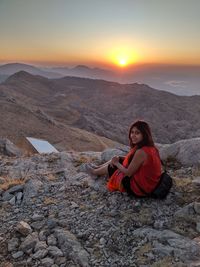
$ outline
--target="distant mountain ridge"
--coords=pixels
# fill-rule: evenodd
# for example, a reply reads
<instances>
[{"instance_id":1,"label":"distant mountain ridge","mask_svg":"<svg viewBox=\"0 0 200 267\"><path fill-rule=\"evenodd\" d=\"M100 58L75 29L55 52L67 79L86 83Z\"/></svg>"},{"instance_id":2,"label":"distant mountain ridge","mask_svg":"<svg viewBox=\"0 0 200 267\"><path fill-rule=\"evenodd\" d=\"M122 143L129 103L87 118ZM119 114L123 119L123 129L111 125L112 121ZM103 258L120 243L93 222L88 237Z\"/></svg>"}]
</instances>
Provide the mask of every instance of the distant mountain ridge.
<instances>
[{"instance_id":1,"label":"distant mountain ridge","mask_svg":"<svg viewBox=\"0 0 200 267\"><path fill-rule=\"evenodd\" d=\"M30 65L18 63L11 63L0 66L0 82L5 80L8 76L13 74L21 70L26 71L34 75L38 75L43 76L50 79L59 78L66 76L70 76L86 78L97 79L101 79L109 81L118 82L123 84L132 83L148 84L150 86L157 89L162 90L168 91L174 93L178 95L191 95L200 94L200 66L185 66L163 65L155 65L151 64L147 65L135 65L134 67L125 69L113 70L98 68L93 68L83 65L78 65L72 68L66 67L55 67L47 68L35 67Z\"/></svg>"},{"instance_id":2,"label":"distant mountain ridge","mask_svg":"<svg viewBox=\"0 0 200 267\"><path fill-rule=\"evenodd\" d=\"M66 135L62 135L62 128L69 127L89 132L99 136L103 136L115 141L128 145L128 139L127 135L130 124L137 119L143 119L150 123L156 142L161 143L171 143L179 140L200 136L200 123L199 119L200 109L200 96L190 97L178 96L167 92L154 89L146 85L136 84L121 84L114 82L84 78L70 77L66 77L58 79L49 79L39 76L34 76L25 72L18 72L6 80L0 87L1 111L1 121L4 121L7 113L12 114L13 126L16 130L12 133L23 132L23 127L28 135L39 132L44 133L43 138L49 134L49 130L44 131L44 127L37 122L33 118L38 117L44 121L56 125L55 129L51 131L51 137L54 142L58 142L57 137L65 139ZM25 120L21 107L25 110L31 111L31 118L27 115ZM4 127L0 130L0 134L9 133L9 128ZM12 112L5 105L9 103ZM23 117L23 126L19 122ZM79 142L84 142L80 136Z\"/></svg>"}]
</instances>

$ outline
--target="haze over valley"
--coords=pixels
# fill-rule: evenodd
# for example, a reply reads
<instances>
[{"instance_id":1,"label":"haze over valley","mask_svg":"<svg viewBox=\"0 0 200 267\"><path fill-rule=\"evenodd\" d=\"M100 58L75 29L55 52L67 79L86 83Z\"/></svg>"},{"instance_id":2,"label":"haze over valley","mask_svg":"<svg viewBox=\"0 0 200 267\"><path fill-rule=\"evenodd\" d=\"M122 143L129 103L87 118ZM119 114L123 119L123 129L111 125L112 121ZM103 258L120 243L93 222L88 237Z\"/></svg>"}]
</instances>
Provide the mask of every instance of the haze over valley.
<instances>
[{"instance_id":1,"label":"haze over valley","mask_svg":"<svg viewBox=\"0 0 200 267\"><path fill-rule=\"evenodd\" d=\"M78 65L74 67L42 67L19 63L10 63L8 64L0 65L0 81L2 82L6 80L9 76L17 72L22 70L30 73L34 75L38 75L46 77L51 79L54 78L59 78L67 76L83 77L87 78L96 79L101 79L109 81L113 81L118 82L123 84L132 83L137 83L149 85L149 86L159 90L164 90L179 95L200 95L200 66L188 66L160 64L137 64L134 66L128 68L118 69L116 68L108 69L97 67L89 67L85 65Z\"/></svg>"},{"instance_id":2,"label":"haze over valley","mask_svg":"<svg viewBox=\"0 0 200 267\"><path fill-rule=\"evenodd\" d=\"M20 71L8 77L0 86L0 97L1 121L5 121L0 130L0 135L5 136L16 142L20 141L20 136L31 136L48 139L60 149L91 149L100 150L108 146L116 146L122 143L128 146L128 139L127 134L130 124L137 119L143 119L149 122L152 128L156 142L163 143L169 143L184 139L200 136L200 122L199 120L200 108L199 104L200 96L180 96L167 92L154 89L147 85L135 83L131 84L122 84L103 80L73 77L67 77L55 79L49 79L41 76L29 74L28 72Z\"/></svg>"}]
</instances>

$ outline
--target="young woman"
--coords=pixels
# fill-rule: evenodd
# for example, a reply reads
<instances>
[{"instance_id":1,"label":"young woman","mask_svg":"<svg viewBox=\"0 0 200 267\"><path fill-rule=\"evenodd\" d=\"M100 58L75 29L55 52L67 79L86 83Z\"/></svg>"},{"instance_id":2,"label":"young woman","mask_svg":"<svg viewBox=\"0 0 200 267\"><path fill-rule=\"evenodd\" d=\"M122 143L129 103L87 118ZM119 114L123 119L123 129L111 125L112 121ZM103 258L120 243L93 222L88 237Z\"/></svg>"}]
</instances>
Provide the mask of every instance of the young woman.
<instances>
[{"instance_id":1,"label":"young woman","mask_svg":"<svg viewBox=\"0 0 200 267\"><path fill-rule=\"evenodd\" d=\"M111 191L116 191L127 192L136 196L145 196L152 192L158 183L161 175L161 163L159 153L157 149L154 144L150 128L148 124L144 121L139 120L131 125L129 132L129 138L131 149L129 153L123 158L115 156L108 162L96 168L90 166L89 169L90 172L95 175L108 175L109 179L107 184L107 188Z\"/></svg>"}]
</instances>

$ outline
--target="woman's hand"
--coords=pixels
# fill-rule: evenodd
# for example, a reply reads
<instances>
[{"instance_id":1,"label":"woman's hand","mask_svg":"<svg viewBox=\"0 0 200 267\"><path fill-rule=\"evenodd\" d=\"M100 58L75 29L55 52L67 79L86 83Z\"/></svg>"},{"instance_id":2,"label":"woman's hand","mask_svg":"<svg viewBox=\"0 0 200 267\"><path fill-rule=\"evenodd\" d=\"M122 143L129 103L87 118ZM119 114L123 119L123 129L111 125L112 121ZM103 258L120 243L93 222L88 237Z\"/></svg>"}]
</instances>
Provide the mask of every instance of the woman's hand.
<instances>
[{"instance_id":1,"label":"woman's hand","mask_svg":"<svg viewBox=\"0 0 200 267\"><path fill-rule=\"evenodd\" d=\"M119 157L118 156L114 156L111 161L111 164L116 166L119 162Z\"/></svg>"}]
</instances>

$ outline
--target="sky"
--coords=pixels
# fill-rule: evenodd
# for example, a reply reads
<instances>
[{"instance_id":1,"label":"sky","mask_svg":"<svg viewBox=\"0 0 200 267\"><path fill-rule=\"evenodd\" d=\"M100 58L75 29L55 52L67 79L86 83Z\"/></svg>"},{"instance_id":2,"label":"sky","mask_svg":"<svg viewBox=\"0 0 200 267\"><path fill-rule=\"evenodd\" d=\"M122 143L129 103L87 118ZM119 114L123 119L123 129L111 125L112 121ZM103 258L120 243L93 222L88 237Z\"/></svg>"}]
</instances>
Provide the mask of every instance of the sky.
<instances>
[{"instance_id":1,"label":"sky","mask_svg":"<svg viewBox=\"0 0 200 267\"><path fill-rule=\"evenodd\" d=\"M90 66L108 66L115 65L122 66L138 64L146 64L150 63L167 64L200 65L200 18L199 14L200 6L200 0L80 0L0 0L0 64L8 62L17 62L32 63L44 65L65 65L86 64Z\"/></svg>"}]
</instances>

